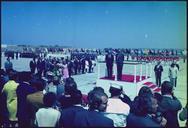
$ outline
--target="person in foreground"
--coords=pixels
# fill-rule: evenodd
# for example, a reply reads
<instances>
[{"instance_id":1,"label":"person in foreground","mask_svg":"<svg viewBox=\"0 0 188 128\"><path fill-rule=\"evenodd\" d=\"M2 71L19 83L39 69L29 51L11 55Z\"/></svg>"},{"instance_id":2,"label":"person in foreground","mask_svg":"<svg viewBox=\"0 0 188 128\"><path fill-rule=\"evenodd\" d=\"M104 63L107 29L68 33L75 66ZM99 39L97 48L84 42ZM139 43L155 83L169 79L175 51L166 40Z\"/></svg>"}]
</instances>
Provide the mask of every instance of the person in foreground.
<instances>
[{"instance_id":1,"label":"person in foreground","mask_svg":"<svg viewBox=\"0 0 188 128\"><path fill-rule=\"evenodd\" d=\"M78 112L75 117L74 123L75 127L113 127L113 121L110 119L104 116L103 112L107 109L106 108L108 100L108 96L104 93L100 91L90 91L88 95L89 107L89 109L87 110Z\"/></svg>"},{"instance_id":2,"label":"person in foreground","mask_svg":"<svg viewBox=\"0 0 188 128\"><path fill-rule=\"evenodd\" d=\"M163 117L161 115L158 111L158 106L157 101L154 97L152 93L149 89L148 87L142 87L139 92L138 96L136 97L135 98L131 106L130 114L128 115L127 120L127 127L131 127L129 128L136 127L149 127L153 128L154 127L165 127L166 123L166 119Z\"/></svg>"},{"instance_id":3,"label":"person in foreground","mask_svg":"<svg viewBox=\"0 0 188 128\"><path fill-rule=\"evenodd\" d=\"M35 124L39 127L58 127L58 125L61 113L57 110L53 108L56 101L56 95L54 93L50 92L48 93L47 93L44 95L43 102L46 108L40 108L36 113L36 117Z\"/></svg>"},{"instance_id":4,"label":"person in foreground","mask_svg":"<svg viewBox=\"0 0 188 128\"><path fill-rule=\"evenodd\" d=\"M165 125L169 128L173 128L171 127L175 128L173 127L179 128L178 118L178 114L177 116L179 110L181 110L182 106L180 101L174 96L173 90L173 86L171 82L169 81L164 81L162 84L161 88L162 98L160 103L159 101L159 109L164 117L167 119L167 125Z\"/></svg>"}]
</instances>

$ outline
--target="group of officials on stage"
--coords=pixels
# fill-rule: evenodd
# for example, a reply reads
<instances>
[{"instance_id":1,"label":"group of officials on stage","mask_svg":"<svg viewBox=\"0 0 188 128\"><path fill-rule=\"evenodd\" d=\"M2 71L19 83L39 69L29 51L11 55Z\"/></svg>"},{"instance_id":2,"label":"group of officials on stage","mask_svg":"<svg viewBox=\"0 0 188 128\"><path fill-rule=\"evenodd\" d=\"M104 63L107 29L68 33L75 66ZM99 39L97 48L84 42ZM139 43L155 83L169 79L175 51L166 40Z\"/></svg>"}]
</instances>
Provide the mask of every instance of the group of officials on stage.
<instances>
[{"instance_id":1,"label":"group of officials on stage","mask_svg":"<svg viewBox=\"0 0 188 128\"><path fill-rule=\"evenodd\" d=\"M117 52L116 57L117 71L117 80L121 80L122 76L122 72L124 59L124 55L121 50ZM105 58L107 69L108 78L112 78L113 70L114 56L111 51L107 51L107 53L105 57Z\"/></svg>"}]
</instances>

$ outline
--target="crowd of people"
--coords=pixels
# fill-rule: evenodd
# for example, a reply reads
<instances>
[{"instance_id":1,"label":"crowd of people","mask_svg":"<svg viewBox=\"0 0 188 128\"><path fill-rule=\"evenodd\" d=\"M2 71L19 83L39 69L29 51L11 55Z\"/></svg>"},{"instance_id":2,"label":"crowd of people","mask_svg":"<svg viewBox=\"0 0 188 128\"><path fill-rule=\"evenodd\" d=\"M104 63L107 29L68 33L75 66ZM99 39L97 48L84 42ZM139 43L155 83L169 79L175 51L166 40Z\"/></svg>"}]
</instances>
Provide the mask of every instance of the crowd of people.
<instances>
[{"instance_id":1,"label":"crowd of people","mask_svg":"<svg viewBox=\"0 0 188 128\"><path fill-rule=\"evenodd\" d=\"M48 57L50 58L42 57L35 58L29 63L30 71L28 72L19 72L13 69L13 65L8 56L7 60L4 65L5 69L1 69L0 90L0 126L5 127L63 127L67 128L72 127L179 127L178 117L181 120L187 120L187 104L183 109L180 101L176 97L173 92L175 87L177 86L177 74L180 67L177 63L172 63L169 69L169 81L163 81L161 84L161 77L163 70L163 68L160 62L153 68L156 75L156 83L161 89L161 94L152 92L150 88L144 85L139 91L138 95L132 100L125 93L122 86L115 85L111 85L109 89L110 96L108 96L102 87L94 87L88 94L84 94L78 89L76 81L71 77L74 75L88 73L92 73L96 64L95 57L76 53L71 58L56 58ZM115 50L115 54L111 48L105 58L108 73L108 77L112 77L112 68L114 61L114 57L117 65L117 80L121 80L125 50ZM177 113L181 111L179 115Z\"/></svg>"},{"instance_id":2,"label":"crowd of people","mask_svg":"<svg viewBox=\"0 0 188 128\"><path fill-rule=\"evenodd\" d=\"M87 57L83 56L83 57L78 59L76 56L73 58L59 58L53 57L46 58L42 57L38 57L36 62L36 58L32 58L34 59L30 61L30 69L32 74L38 73L37 74L41 77L46 77L46 73L50 71L51 72L52 72L57 76L60 78L62 75L63 77L61 78L65 79L72 76L73 75L88 73L90 73L94 72L94 68L96 65L96 63L94 59L91 59L91 57Z\"/></svg>"},{"instance_id":3,"label":"crowd of people","mask_svg":"<svg viewBox=\"0 0 188 128\"><path fill-rule=\"evenodd\" d=\"M124 92L122 86L115 85L111 85L109 91L111 95L109 98L105 91L102 87L94 87L88 94L84 94L78 89L77 84L71 76L64 79L60 79L53 72L47 71L45 79L38 74L33 74L30 72L17 72L14 70L10 70L7 72L3 69L1 69L1 77L0 114L0 119L1 127L51 127L123 127L179 127L178 118L182 120L187 119L186 110L187 110L187 106L183 109L180 101L176 97L173 92L173 84L169 81L164 81L161 85L161 94L152 92L149 87L143 86L139 91L138 95L132 101ZM178 111L182 110L179 116Z\"/></svg>"}]
</instances>

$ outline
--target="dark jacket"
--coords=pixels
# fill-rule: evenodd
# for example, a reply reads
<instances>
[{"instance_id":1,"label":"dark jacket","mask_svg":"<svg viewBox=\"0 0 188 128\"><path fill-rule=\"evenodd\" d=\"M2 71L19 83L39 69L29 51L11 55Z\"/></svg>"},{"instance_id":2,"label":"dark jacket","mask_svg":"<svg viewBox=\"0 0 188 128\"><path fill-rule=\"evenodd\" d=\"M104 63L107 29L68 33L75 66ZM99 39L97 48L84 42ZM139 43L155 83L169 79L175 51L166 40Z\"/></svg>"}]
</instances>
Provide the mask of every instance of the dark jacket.
<instances>
[{"instance_id":1,"label":"dark jacket","mask_svg":"<svg viewBox=\"0 0 188 128\"><path fill-rule=\"evenodd\" d=\"M163 69L162 65L158 66L157 65L154 67L154 71L157 76L161 76L162 71L163 73Z\"/></svg>"},{"instance_id":2,"label":"dark jacket","mask_svg":"<svg viewBox=\"0 0 188 128\"><path fill-rule=\"evenodd\" d=\"M159 102L159 112L160 110L162 114L167 121L167 122L166 126L170 128L174 127L178 128L179 127L178 118L177 114L178 112L182 107L182 106L179 100L175 97L172 98L170 97L163 96L161 102Z\"/></svg>"},{"instance_id":3,"label":"dark jacket","mask_svg":"<svg viewBox=\"0 0 188 128\"><path fill-rule=\"evenodd\" d=\"M118 53L116 56L116 63L118 64L122 64L123 66L124 56L122 53Z\"/></svg>"},{"instance_id":4,"label":"dark jacket","mask_svg":"<svg viewBox=\"0 0 188 128\"><path fill-rule=\"evenodd\" d=\"M76 113L81 112L79 111L84 111L85 109L83 107L79 106L72 106L67 108L66 108L62 110L60 120L60 127L67 128L73 128L74 126L73 122L75 118Z\"/></svg>"},{"instance_id":5,"label":"dark jacket","mask_svg":"<svg viewBox=\"0 0 188 128\"><path fill-rule=\"evenodd\" d=\"M132 113L130 113L127 118L127 126L128 128L131 127L129 128L142 127L148 127L152 128L157 127L161 127L159 123L155 122L153 118L148 115L144 116L138 116Z\"/></svg>"},{"instance_id":6,"label":"dark jacket","mask_svg":"<svg viewBox=\"0 0 188 128\"><path fill-rule=\"evenodd\" d=\"M29 112L28 110L28 106L27 102L26 98L27 100L27 95L35 92L36 90L30 85L26 83L22 82L22 84L21 82L17 88L16 92L17 96L18 104L16 105L18 105L17 109L18 107L17 112L17 116L20 120L20 117L23 121L25 118L25 120L29 118L28 115L29 115L28 112Z\"/></svg>"},{"instance_id":7,"label":"dark jacket","mask_svg":"<svg viewBox=\"0 0 188 128\"><path fill-rule=\"evenodd\" d=\"M110 119L106 117L101 113L96 111L92 111L86 110L85 111L81 111L76 114L74 122L74 126L77 127L113 127L113 120Z\"/></svg>"},{"instance_id":8,"label":"dark jacket","mask_svg":"<svg viewBox=\"0 0 188 128\"><path fill-rule=\"evenodd\" d=\"M109 65L113 65L114 60L114 56L111 54L107 54L105 58L106 64Z\"/></svg>"}]
</instances>

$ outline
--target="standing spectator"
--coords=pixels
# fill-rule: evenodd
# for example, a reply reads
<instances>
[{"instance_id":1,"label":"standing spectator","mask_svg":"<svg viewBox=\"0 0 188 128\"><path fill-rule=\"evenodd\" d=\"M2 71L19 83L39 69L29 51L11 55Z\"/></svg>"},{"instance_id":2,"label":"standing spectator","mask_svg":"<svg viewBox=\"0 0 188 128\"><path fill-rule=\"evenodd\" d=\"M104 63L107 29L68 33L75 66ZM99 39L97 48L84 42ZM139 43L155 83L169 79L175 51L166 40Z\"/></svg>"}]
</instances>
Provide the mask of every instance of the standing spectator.
<instances>
[{"instance_id":1,"label":"standing spectator","mask_svg":"<svg viewBox=\"0 0 188 128\"><path fill-rule=\"evenodd\" d=\"M176 67L177 67L179 73L180 67L177 61L174 61ZM175 79L175 85L177 85L177 79Z\"/></svg>"},{"instance_id":2,"label":"standing spectator","mask_svg":"<svg viewBox=\"0 0 188 128\"><path fill-rule=\"evenodd\" d=\"M10 71L13 70L13 65L11 61L10 62L10 57L8 57L6 62L4 64L5 69L7 74L9 74Z\"/></svg>"},{"instance_id":3,"label":"standing spectator","mask_svg":"<svg viewBox=\"0 0 188 128\"><path fill-rule=\"evenodd\" d=\"M113 127L113 121L110 119L104 116L104 114L100 112L104 112L106 109L108 100L108 96L104 93L100 91L90 91L88 95L89 106L89 110L87 111L88 110L78 112L75 117L74 124L75 127Z\"/></svg>"},{"instance_id":4,"label":"standing spectator","mask_svg":"<svg viewBox=\"0 0 188 128\"><path fill-rule=\"evenodd\" d=\"M125 127L126 125L126 117L128 116L130 109L129 105L121 100L120 96L123 90L122 86L111 86L109 91L111 95L111 96L108 100L108 105L106 110L107 114L108 112L107 117L111 118L114 122L114 126L117 127Z\"/></svg>"},{"instance_id":5,"label":"standing spectator","mask_svg":"<svg viewBox=\"0 0 188 128\"><path fill-rule=\"evenodd\" d=\"M87 74L89 71L89 63L87 58L85 61L85 70Z\"/></svg>"},{"instance_id":6,"label":"standing spectator","mask_svg":"<svg viewBox=\"0 0 188 128\"><path fill-rule=\"evenodd\" d=\"M69 77L71 77L72 73L73 64L72 60L69 60L68 63L68 69Z\"/></svg>"},{"instance_id":7,"label":"standing spectator","mask_svg":"<svg viewBox=\"0 0 188 128\"><path fill-rule=\"evenodd\" d=\"M42 77L42 59L39 57L37 61L37 73L40 78Z\"/></svg>"},{"instance_id":8,"label":"standing spectator","mask_svg":"<svg viewBox=\"0 0 188 128\"><path fill-rule=\"evenodd\" d=\"M117 70L117 80L121 80L122 76L122 72L123 66L124 56L122 52L120 51L116 54L116 58Z\"/></svg>"},{"instance_id":9,"label":"standing spectator","mask_svg":"<svg viewBox=\"0 0 188 128\"><path fill-rule=\"evenodd\" d=\"M17 119L16 115L17 111L17 99L16 90L19 85L16 81L17 81L17 73L15 72L10 72L9 75L9 81L5 84L3 89L2 92L3 93L6 95L6 102L9 115L8 113L8 115L10 123L12 127L15 127L16 122L17 124Z\"/></svg>"},{"instance_id":10,"label":"standing spectator","mask_svg":"<svg viewBox=\"0 0 188 128\"><path fill-rule=\"evenodd\" d=\"M27 94L28 95L35 92L36 91L34 87L31 86L29 82L31 78L31 76L30 72L20 72L19 75L19 86L18 86L16 91L18 103L17 107L18 106L17 112L18 122L19 127L24 128L30 125L29 108L26 98L27 98Z\"/></svg>"},{"instance_id":11,"label":"standing spectator","mask_svg":"<svg viewBox=\"0 0 188 128\"><path fill-rule=\"evenodd\" d=\"M188 125L188 121L187 123L188 118L187 114L188 115L187 111L188 109L188 104L186 104L186 105L179 114L179 118L181 121L185 121L186 119L186 128Z\"/></svg>"},{"instance_id":12,"label":"standing spectator","mask_svg":"<svg viewBox=\"0 0 188 128\"><path fill-rule=\"evenodd\" d=\"M155 65L154 70L156 79L156 83L160 88L161 84L161 78L163 70L163 68L160 61L156 64L158 65Z\"/></svg>"},{"instance_id":13,"label":"standing spectator","mask_svg":"<svg viewBox=\"0 0 188 128\"><path fill-rule=\"evenodd\" d=\"M67 79L69 77L69 73L68 66L66 62L67 61L63 61L63 66L62 64L63 70L63 74L62 72L63 76L63 79Z\"/></svg>"},{"instance_id":14,"label":"standing spectator","mask_svg":"<svg viewBox=\"0 0 188 128\"><path fill-rule=\"evenodd\" d=\"M3 89L6 82L10 80L9 79L8 76L4 70L5 69L1 69L0 74L1 74L0 81L0 126L3 127L8 127L5 125L8 125L8 113L6 101L6 94L4 93L2 93L2 89Z\"/></svg>"},{"instance_id":15,"label":"standing spectator","mask_svg":"<svg viewBox=\"0 0 188 128\"><path fill-rule=\"evenodd\" d=\"M35 56L33 59L33 60L30 61L30 69L32 74L35 74L36 67L37 65L35 60Z\"/></svg>"},{"instance_id":16,"label":"standing spectator","mask_svg":"<svg viewBox=\"0 0 188 128\"><path fill-rule=\"evenodd\" d=\"M36 119L35 121L37 122L35 122L38 127L58 127L59 123L60 116L61 114L58 110L54 109L54 106L56 102L56 95L54 93L50 92L48 93L46 93L43 98L43 102L45 106L45 108L40 108L36 113Z\"/></svg>"},{"instance_id":17,"label":"standing spectator","mask_svg":"<svg viewBox=\"0 0 188 128\"><path fill-rule=\"evenodd\" d=\"M81 71L81 61L82 60L78 59L78 72L80 75Z\"/></svg>"},{"instance_id":18,"label":"standing spectator","mask_svg":"<svg viewBox=\"0 0 188 128\"><path fill-rule=\"evenodd\" d=\"M74 57L74 67L75 75L77 75L78 69L78 62L79 64L77 57Z\"/></svg>"},{"instance_id":19,"label":"standing spectator","mask_svg":"<svg viewBox=\"0 0 188 128\"><path fill-rule=\"evenodd\" d=\"M82 74L86 73L85 72L85 58L86 57L82 56L81 62Z\"/></svg>"},{"instance_id":20,"label":"standing spectator","mask_svg":"<svg viewBox=\"0 0 188 128\"><path fill-rule=\"evenodd\" d=\"M93 59L91 60L92 62L91 72L94 72L94 69L96 65L95 59L94 61Z\"/></svg>"},{"instance_id":21,"label":"standing spectator","mask_svg":"<svg viewBox=\"0 0 188 128\"><path fill-rule=\"evenodd\" d=\"M18 52L16 52L16 59L18 59Z\"/></svg>"},{"instance_id":22,"label":"standing spectator","mask_svg":"<svg viewBox=\"0 0 188 128\"><path fill-rule=\"evenodd\" d=\"M47 94L48 92L52 92L56 94L57 94L57 87L58 83L55 81L58 81L58 77L56 76L51 72L47 72L48 80L44 93L46 90Z\"/></svg>"},{"instance_id":23,"label":"standing spectator","mask_svg":"<svg viewBox=\"0 0 188 128\"><path fill-rule=\"evenodd\" d=\"M110 51L108 51L107 55L105 57L106 66L107 68L108 78L112 78L113 67L114 57Z\"/></svg>"},{"instance_id":24,"label":"standing spectator","mask_svg":"<svg viewBox=\"0 0 188 128\"><path fill-rule=\"evenodd\" d=\"M180 67L177 61L175 61L173 62L178 69L179 72L180 68Z\"/></svg>"},{"instance_id":25,"label":"standing spectator","mask_svg":"<svg viewBox=\"0 0 188 128\"><path fill-rule=\"evenodd\" d=\"M89 66L89 73L93 72L92 71L92 60L90 56L88 60Z\"/></svg>"},{"instance_id":26,"label":"standing spectator","mask_svg":"<svg viewBox=\"0 0 188 128\"><path fill-rule=\"evenodd\" d=\"M161 88L162 98L161 102L159 102L159 109L164 117L168 120L167 121L166 127L170 128L174 127L179 128L178 118L177 114L180 109L181 111L182 106L180 102L174 95L173 91L173 87L171 83L172 82L166 81L165 80L162 84Z\"/></svg>"},{"instance_id":27,"label":"standing spectator","mask_svg":"<svg viewBox=\"0 0 188 128\"><path fill-rule=\"evenodd\" d=\"M75 116L77 113L77 112L81 111L85 111L83 107L81 106L82 102L82 94L80 90L75 89L71 88L74 90L71 91L70 98L70 102L72 102L72 105L69 107L62 109L60 121L60 127L63 126L63 128L73 128L73 123L72 123L74 120Z\"/></svg>"},{"instance_id":28,"label":"standing spectator","mask_svg":"<svg viewBox=\"0 0 188 128\"><path fill-rule=\"evenodd\" d=\"M169 69L169 74L170 82L172 83L173 87L176 87L177 76L178 74L178 68L174 65L176 64L172 63Z\"/></svg>"},{"instance_id":29,"label":"standing spectator","mask_svg":"<svg viewBox=\"0 0 188 128\"><path fill-rule=\"evenodd\" d=\"M164 127L166 123L166 120L162 117L160 117L160 120L158 119L159 117L156 116L157 108L158 107L157 100L150 94L145 93L147 92L143 92L143 94L141 94L135 98L132 104L131 109L131 113L128 115L127 120L127 127Z\"/></svg>"}]
</instances>

